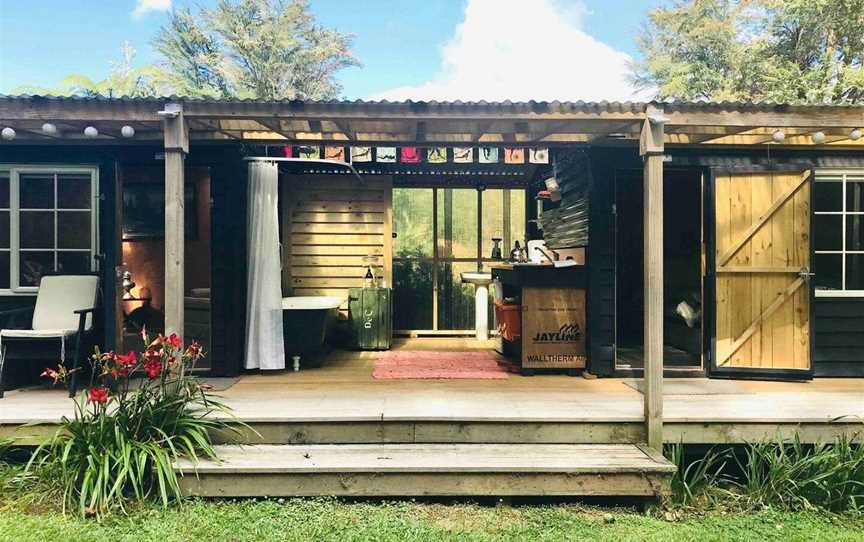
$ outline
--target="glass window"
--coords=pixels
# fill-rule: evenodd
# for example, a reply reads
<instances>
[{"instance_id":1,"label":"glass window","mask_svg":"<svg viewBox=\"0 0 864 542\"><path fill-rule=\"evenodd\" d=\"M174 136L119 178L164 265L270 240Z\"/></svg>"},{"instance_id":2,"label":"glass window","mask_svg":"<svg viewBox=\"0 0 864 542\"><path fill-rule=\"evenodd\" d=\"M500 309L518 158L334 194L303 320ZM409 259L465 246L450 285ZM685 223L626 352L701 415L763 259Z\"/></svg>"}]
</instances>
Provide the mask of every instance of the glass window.
<instances>
[{"instance_id":1,"label":"glass window","mask_svg":"<svg viewBox=\"0 0 864 542\"><path fill-rule=\"evenodd\" d=\"M11 280L11 238L10 186L11 181L9 172L0 171L0 289L9 289Z\"/></svg>"},{"instance_id":2,"label":"glass window","mask_svg":"<svg viewBox=\"0 0 864 542\"><path fill-rule=\"evenodd\" d=\"M87 272L92 270L96 216L93 207L95 184L95 171L77 168L60 168L48 170L14 166L0 172L0 290L10 290L35 288L44 274L51 272Z\"/></svg>"},{"instance_id":3,"label":"glass window","mask_svg":"<svg viewBox=\"0 0 864 542\"><path fill-rule=\"evenodd\" d=\"M477 228L478 224L478 191L473 188L443 188L437 190L437 220L438 254L439 258L477 258L478 252Z\"/></svg>"},{"instance_id":4,"label":"glass window","mask_svg":"<svg viewBox=\"0 0 864 542\"><path fill-rule=\"evenodd\" d=\"M514 241L524 241L526 227L526 193L524 189L490 188L478 191L476 187L442 187L432 188L397 188L393 189L394 251L393 265L394 299L394 327L400 330L471 330L474 326L474 287L461 282L461 273L481 269L491 260L493 239L501 239L502 256L506 258Z\"/></svg>"},{"instance_id":5,"label":"glass window","mask_svg":"<svg viewBox=\"0 0 864 542\"><path fill-rule=\"evenodd\" d=\"M864 175L847 173L829 175L818 173L814 189L813 204L814 212L813 221L813 247L815 252L814 269L815 275L814 282L818 295L864 295Z\"/></svg>"}]
</instances>

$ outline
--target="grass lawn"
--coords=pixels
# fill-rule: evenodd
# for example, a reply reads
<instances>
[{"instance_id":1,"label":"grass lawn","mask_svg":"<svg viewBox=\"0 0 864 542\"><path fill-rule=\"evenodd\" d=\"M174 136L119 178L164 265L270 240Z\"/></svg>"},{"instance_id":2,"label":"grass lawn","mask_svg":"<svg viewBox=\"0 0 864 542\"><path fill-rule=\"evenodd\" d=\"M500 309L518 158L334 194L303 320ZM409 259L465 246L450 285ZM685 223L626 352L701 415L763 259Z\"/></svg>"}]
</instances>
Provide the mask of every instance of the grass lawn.
<instances>
[{"instance_id":1,"label":"grass lawn","mask_svg":"<svg viewBox=\"0 0 864 542\"><path fill-rule=\"evenodd\" d=\"M838 516L813 512L783 513L770 511L747 514L711 514L670 521L627 511L612 511L569 505L526 507L486 507L467 504L447 505L406 502L392 503L347 503L330 500L291 500L287 501L190 502L178 509L141 508L127 516L113 515L100 521L70 517L64 518L55 511L28 511L14 503L0 504L0 540L31 541L57 540L76 541L136 540L181 541L309 540L376 541L452 540L457 541L516 540L634 540L644 541L699 540L822 540L834 542L863 540L864 518L861 514Z\"/></svg>"}]
</instances>

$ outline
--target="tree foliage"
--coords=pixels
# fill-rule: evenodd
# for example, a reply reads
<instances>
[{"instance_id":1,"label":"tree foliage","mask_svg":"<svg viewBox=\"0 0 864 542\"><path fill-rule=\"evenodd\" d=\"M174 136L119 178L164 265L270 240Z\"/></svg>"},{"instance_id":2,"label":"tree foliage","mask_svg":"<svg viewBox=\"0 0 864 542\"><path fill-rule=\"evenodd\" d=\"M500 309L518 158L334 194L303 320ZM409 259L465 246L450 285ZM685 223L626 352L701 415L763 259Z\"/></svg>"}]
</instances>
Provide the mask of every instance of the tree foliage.
<instances>
[{"instance_id":1,"label":"tree foliage","mask_svg":"<svg viewBox=\"0 0 864 542\"><path fill-rule=\"evenodd\" d=\"M642 88L654 90L658 99L771 101L789 103L859 103L864 101L864 77L861 67L864 56L864 0L675 0L672 4L652 11L636 40L644 59L633 66L634 82Z\"/></svg>"},{"instance_id":2,"label":"tree foliage","mask_svg":"<svg viewBox=\"0 0 864 542\"><path fill-rule=\"evenodd\" d=\"M214 8L202 8L194 13L188 8L175 11L156 37L154 44L164 60L164 66L177 93L182 95L220 97L248 97L267 100L292 99L328 99L337 97L342 89L334 77L339 70L359 64L350 52L352 36L317 25L306 0L220 0Z\"/></svg>"},{"instance_id":3,"label":"tree foliage","mask_svg":"<svg viewBox=\"0 0 864 542\"><path fill-rule=\"evenodd\" d=\"M108 78L96 81L85 75L76 73L69 74L61 80L59 86L49 87L33 85L20 86L12 90L12 94L25 94L67 96L81 96L92 97L96 96L131 97L151 96L170 93L169 81L165 73L160 69L151 65L135 67L134 63L136 52L127 41L122 46L119 60L112 62Z\"/></svg>"}]
</instances>

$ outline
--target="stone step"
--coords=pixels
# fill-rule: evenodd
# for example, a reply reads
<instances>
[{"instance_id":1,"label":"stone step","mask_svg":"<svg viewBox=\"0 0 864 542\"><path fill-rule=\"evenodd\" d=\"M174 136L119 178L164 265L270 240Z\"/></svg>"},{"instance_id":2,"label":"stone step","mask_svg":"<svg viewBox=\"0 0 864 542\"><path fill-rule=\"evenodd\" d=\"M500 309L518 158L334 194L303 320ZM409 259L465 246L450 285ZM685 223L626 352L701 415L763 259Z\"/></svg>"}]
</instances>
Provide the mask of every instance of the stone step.
<instances>
[{"instance_id":1,"label":"stone step","mask_svg":"<svg viewBox=\"0 0 864 542\"><path fill-rule=\"evenodd\" d=\"M666 493L675 467L661 456L641 446L630 444L321 444L315 445L217 445L218 461L180 461L174 467L182 475L181 486L186 494L209 497L298 496L361 496L376 497L447 496L598 496L659 497Z\"/></svg>"}]
</instances>

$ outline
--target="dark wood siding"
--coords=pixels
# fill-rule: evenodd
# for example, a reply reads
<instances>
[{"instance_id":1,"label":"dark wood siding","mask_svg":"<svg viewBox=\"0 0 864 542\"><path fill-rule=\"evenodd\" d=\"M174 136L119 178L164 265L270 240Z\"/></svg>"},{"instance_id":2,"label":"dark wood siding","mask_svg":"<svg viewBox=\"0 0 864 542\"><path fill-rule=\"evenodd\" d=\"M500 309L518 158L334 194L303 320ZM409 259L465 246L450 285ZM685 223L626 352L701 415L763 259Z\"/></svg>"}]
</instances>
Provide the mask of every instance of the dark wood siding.
<instances>
[{"instance_id":1,"label":"dark wood siding","mask_svg":"<svg viewBox=\"0 0 864 542\"><path fill-rule=\"evenodd\" d=\"M589 368L592 373L602 376L611 376L614 372L615 348L615 254L614 249L615 229L613 208L614 202L614 171L608 150L592 153L591 166L591 187L589 221L589 243L586 257L588 269L588 298Z\"/></svg>"},{"instance_id":2,"label":"dark wood siding","mask_svg":"<svg viewBox=\"0 0 864 542\"><path fill-rule=\"evenodd\" d=\"M814 368L816 376L864 376L864 298L817 298L815 300L815 310L814 335L815 339Z\"/></svg>"},{"instance_id":3,"label":"dark wood siding","mask_svg":"<svg viewBox=\"0 0 864 542\"><path fill-rule=\"evenodd\" d=\"M227 156L211 165L211 195L212 199L211 220L211 311L211 351L212 373L217 376L233 376L238 374L242 368L245 347L246 251L246 164L237 152L226 152Z\"/></svg>"}]
</instances>

